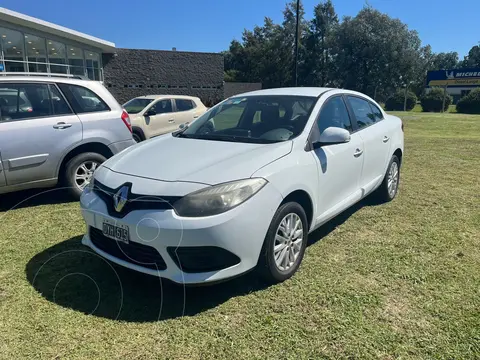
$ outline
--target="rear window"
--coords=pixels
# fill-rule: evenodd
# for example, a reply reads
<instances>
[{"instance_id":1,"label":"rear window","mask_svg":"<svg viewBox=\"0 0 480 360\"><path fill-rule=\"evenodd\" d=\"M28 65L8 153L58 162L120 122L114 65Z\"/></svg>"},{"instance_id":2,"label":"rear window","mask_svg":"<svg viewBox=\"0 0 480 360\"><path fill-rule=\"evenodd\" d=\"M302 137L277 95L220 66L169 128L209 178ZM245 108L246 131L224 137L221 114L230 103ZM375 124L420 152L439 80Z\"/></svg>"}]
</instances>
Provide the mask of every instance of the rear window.
<instances>
[{"instance_id":1,"label":"rear window","mask_svg":"<svg viewBox=\"0 0 480 360\"><path fill-rule=\"evenodd\" d=\"M58 85L62 91L69 102L73 109L77 113L86 113L95 112L110 111L110 109L106 103L96 94L92 91L82 86L75 85L69 84L59 83Z\"/></svg>"}]
</instances>

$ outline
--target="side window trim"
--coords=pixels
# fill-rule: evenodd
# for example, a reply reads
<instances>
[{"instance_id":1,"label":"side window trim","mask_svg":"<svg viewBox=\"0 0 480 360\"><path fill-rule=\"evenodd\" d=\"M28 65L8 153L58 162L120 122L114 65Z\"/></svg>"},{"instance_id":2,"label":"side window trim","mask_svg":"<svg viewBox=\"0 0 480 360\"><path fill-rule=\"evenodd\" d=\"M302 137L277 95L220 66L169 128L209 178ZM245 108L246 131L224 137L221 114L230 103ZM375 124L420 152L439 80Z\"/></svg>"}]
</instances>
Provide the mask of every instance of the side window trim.
<instances>
[{"instance_id":1,"label":"side window trim","mask_svg":"<svg viewBox=\"0 0 480 360\"><path fill-rule=\"evenodd\" d=\"M20 93L18 89L20 86L25 85L37 84L46 86L49 96L51 114L47 115L37 116L15 119L7 120L2 120L0 116L0 123L6 123L32 120L50 118L54 118L64 116L68 116L75 115L75 113L71 107L69 103L64 97L64 99L67 104L72 112L71 114L55 114L53 105L52 100L52 95L49 88L49 85L56 86L56 83L48 81L24 81L20 80L18 81L4 81L0 82L0 86L9 84L13 86L17 87L17 111L18 113L19 103L18 98L20 97ZM57 86L57 89L63 97L65 96L63 94Z\"/></svg>"},{"instance_id":2,"label":"side window trim","mask_svg":"<svg viewBox=\"0 0 480 360\"><path fill-rule=\"evenodd\" d=\"M319 131L318 121L320 120L320 116L326 104L333 98L337 97L341 97L343 101L347 108L347 111L349 115L352 126L352 130L351 135L357 131L356 126L356 119L352 116L350 108L348 103L345 98L345 93L336 93L326 98L321 106L310 130L304 150L308 152L314 150L312 143L312 138L316 132L320 132ZM323 93L317 99L316 103L312 106L312 110L316 105L316 104Z\"/></svg>"},{"instance_id":3,"label":"side window trim","mask_svg":"<svg viewBox=\"0 0 480 360\"><path fill-rule=\"evenodd\" d=\"M369 101L368 101L370 106L372 107L372 111L373 111L375 115L375 110L377 110L379 114L380 113L382 117L375 122L377 122L381 121L385 119L383 113L378 106L376 106L373 102Z\"/></svg>"},{"instance_id":4,"label":"side window trim","mask_svg":"<svg viewBox=\"0 0 480 360\"><path fill-rule=\"evenodd\" d=\"M196 105L195 104L191 99L173 98L175 105L175 112L179 112L190 111L194 109L195 109ZM179 109L177 105L177 100L182 100L189 101L192 107L191 109L183 110L179 110Z\"/></svg>"},{"instance_id":5,"label":"side window trim","mask_svg":"<svg viewBox=\"0 0 480 360\"><path fill-rule=\"evenodd\" d=\"M60 95L67 105L71 112L70 114L54 114L54 116L68 116L75 115L75 111L73 109L71 105L61 90L58 86L57 83L52 83L54 82L48 84L51 86L53 86L56 88ZM50 92L50 96L52 103L52 110L54 113L53 101L51 97L51 93Z\"/></svg>"},{"instance_id":6,"label":"side window trim","mask_svg":"<svg viewBox=\"0 0 480 360\"><path fill-rule=\"evenodd\" d=\"M172 111L170 112L161 113L157 113L157 114L161 114L174 113L175 111L173 104L172 99L168 98L167 99L163 98L159 99L157 99L157 100L150 104L148 105L151 105L147 108L146 112L153 107L156 107L156 105L165 100L170 101L170 103Z\"/></svg>"},{"instance_id":7,"label":"side window trim","mask_svg":"<svg viewBox=\"0 0 480 360\"><path fill-rule=\"evenodd\" d=\"M356 116L347 97L354 97L362 100L367 102L369 105L370 106L371 101L363 97L359 96L355 94L350 94L346 93L344 94L347 105L347 107L354 117L355 121L354 122L356 129L353 133L358 132L356 131L361 131L370 127L374 125L378 122L374 122L365 126L361 128L358 128L358 121Z\"/></svg>"},{"instance_id":8,"label":"side window trim","mask_svg":"<svg viewBox=\"0 0 480 360\"><path fill-rule=\"evenodd\" d=\"M83 111L79 112L75 111L75 106L71 103L71 107L76 115L83 114L97 113L104 112L108 112L112 111L106 102L96 93L92 90L84 86L74 84L66 83L57 83L60 90L66 90L62 92L67 100L70 100L70 95L73 102L77 103L79 109L81 106L76 99L76 98L71 89L72 88L80 88L86 90L96 96L101 103L105 106L105 110L91 111Z\"/></svg>"}]
</instances>

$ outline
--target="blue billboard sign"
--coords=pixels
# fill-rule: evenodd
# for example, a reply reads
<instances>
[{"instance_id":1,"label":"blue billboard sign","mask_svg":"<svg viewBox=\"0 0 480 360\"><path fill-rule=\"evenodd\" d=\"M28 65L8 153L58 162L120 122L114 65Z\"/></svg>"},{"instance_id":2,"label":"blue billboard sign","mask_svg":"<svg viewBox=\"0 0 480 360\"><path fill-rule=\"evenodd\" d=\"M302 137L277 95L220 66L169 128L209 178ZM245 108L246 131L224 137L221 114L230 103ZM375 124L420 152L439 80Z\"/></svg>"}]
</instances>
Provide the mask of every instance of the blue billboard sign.
<instances>
[{"instance_id":1,"label":"blue billboard sign","mask_svg":"<svg viewBox=\"0 0 480 360\"><path fill-rule=\"evenodd\" d=\"M480 68L471 68L469 69L455 69L447 70L429 71L427 74L427 81L426 83L427 87L436 86L461 87L473 87L480 86Z\"/></svg>"}]
</instances>

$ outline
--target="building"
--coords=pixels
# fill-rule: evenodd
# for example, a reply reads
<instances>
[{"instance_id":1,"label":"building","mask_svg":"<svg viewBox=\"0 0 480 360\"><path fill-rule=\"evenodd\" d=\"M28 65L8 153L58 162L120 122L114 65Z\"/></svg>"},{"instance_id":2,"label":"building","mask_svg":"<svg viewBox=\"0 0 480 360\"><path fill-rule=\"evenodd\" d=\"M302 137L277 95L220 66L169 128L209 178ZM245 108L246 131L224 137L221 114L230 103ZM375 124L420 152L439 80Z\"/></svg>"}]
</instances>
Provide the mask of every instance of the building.
<instances>
[{"instance_id":1,"label":"building","mask_svg":"<svg viewBox=\"0 0 480 360\"><path fill-rule=\"evenodd\" d=\"M58 73L78 75L103 82L121 104L133 97L149 94L180 94L197 96L206 102L216 102L224 98L223 70L224 66L222 54L172 51L128 49L116 48L114 43L85 34L29 16L0 7L0 43L1 47L0 72L39 73Z\"/></svg>"},{"instance_id":2,"label":"building","mask_svg":"<svg viewBox=\"0 0 480 360\"><path fill-rule=\"evenodd\" d=\"M453 99L453 103L456 104L458 100L469 93L473 89L480 87L480 68L475 69L453 69L447 70L429 71L427 74L426 88L427 90L433 87L437 87L446 88L447 93L451 95Z\"/></svg>"}]
</instances>

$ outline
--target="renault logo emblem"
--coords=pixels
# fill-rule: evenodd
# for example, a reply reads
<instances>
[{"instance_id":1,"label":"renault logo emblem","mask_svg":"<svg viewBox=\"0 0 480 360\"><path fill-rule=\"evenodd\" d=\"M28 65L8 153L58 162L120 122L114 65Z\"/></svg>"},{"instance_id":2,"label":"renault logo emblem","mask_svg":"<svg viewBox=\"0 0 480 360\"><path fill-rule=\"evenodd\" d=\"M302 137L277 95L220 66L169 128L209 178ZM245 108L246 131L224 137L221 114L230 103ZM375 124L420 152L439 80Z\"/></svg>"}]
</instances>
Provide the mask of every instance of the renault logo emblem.
<instances>
[{"instance_id":1,"label":"renault logo emblem","mask_svg":"<svg viewBox=\"0 0 480 360\"><path fill-rule=\"evenodd\" d=\"M125 185L121 187L113 197L113 199L114 207L117 212L121 212L127 202L128 198L129 187Z\"/></svg>"}]
</instances>

